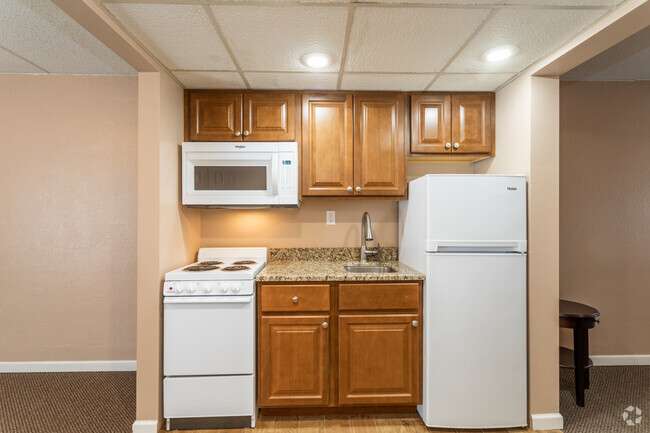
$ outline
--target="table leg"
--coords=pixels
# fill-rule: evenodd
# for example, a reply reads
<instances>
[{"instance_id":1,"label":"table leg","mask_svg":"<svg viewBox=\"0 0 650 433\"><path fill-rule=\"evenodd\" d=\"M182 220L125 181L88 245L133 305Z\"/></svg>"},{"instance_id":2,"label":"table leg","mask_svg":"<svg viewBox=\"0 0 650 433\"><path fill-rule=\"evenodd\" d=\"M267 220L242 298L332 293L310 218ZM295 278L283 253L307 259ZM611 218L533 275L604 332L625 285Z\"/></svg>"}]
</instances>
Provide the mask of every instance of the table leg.
<instances>
[{"instance_id":1,"label":"table leg","mask_svg":"<svg viewBox=\"0 0 650 433\"><path fill-rule=\"evenodd\" d=\"M585 367L587 363L585 353L585 343L587 340L587 330L583 328L577 327L574 330L574 355L575 375L576 397L577 406L584 407L585 404L584 399L585 381L586 377L585 371L586 371Z\"/></svg>"},{"instance_id":2,"label":"table leg","mask_svg":"<svg viewBox=\"0 0 650 433\"><path fill-rule=\"evenodd\" d=\"M585 363L588 363L589 353L589 346L588 331L586 328L584 331L585 335L584 342L584 355ZM590 385L589 374L590 370L591 369L587 368L584 371L584 377L585 389L589 389Z\"/></svg>"}]
</instances>

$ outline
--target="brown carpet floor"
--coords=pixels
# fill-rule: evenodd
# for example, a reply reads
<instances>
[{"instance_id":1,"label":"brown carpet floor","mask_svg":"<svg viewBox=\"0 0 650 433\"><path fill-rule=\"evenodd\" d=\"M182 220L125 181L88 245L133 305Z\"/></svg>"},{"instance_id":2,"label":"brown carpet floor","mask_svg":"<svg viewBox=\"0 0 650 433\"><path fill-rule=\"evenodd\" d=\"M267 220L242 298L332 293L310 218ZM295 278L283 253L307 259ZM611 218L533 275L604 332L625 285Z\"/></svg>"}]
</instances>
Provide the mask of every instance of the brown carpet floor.
<instances>
[{"instance_id":1,"label":"brown carpet floor","mask_svg":"<svg viewBox=\"0 0 650 433\"><path fill-rule=\"evenodd\" d=\"M0 374L0 432L5 433L126 433L131 432L135 416L136 372L76 372L74 373L22 373Z\"/></svg>"},{"instance_id":2,"label":"brown carpet floor","mask_svg":"<svg viewBox=\"0 0 650 433\"><path fill-rule=\"evenodd\" d=\"M650 433L650 366L623 366L621 367L592 367L590 375L590 389L585 391L585 407L578 407L575 402L574 371L567 369L560 369L560 411L564 418L564 433ZM641 415L637 414L636 408L641 409ZM635 408L630 411L625 410L631 407ZM628 425L626 421L630 421L633 425ZM627 412L626 420L623 416Z\"/></svg>"}]
</instances>

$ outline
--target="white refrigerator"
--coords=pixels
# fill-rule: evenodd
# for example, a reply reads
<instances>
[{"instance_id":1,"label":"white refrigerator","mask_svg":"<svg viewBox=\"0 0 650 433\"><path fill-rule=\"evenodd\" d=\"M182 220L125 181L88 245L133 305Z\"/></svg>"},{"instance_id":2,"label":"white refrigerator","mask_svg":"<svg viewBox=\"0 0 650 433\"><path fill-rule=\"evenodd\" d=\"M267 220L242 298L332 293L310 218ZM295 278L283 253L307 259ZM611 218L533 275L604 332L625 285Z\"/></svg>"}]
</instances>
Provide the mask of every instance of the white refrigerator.
<instances>
[{"instance_id":1,"label":"white refrigerator","mask_svg":"<svg viewBox=\"0 0 650 433\"><path fill-rule=\"evenodd\" d=\"M425 274L423 332L424 345L423 376L423 403L417 409L427 426L446 428L493 428L527 426L527 310L526 259L527 241L525 176L489 175L427 175L409 182L409 199L399 204L399 260Z\"/></svg>"}]
</instances>

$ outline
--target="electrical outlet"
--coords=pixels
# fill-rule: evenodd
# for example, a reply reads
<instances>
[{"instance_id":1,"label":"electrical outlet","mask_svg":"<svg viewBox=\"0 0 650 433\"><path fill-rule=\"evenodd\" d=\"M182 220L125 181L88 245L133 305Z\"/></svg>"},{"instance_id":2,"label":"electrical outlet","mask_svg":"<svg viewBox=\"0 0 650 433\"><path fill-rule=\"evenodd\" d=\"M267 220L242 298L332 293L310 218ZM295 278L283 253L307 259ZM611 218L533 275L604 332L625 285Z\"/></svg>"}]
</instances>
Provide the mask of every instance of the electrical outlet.
<instances>
[{"instance_id":1,"label":"electrical outlet","mask_svg":"<svg viewBox=\"0 0 650 433\"><path fill-rule=\"evenodd\" d=\"M335 215L335 211L326 211L326 224L329 225L334 225L336 224Z\"/></svg>"}]
</instances>

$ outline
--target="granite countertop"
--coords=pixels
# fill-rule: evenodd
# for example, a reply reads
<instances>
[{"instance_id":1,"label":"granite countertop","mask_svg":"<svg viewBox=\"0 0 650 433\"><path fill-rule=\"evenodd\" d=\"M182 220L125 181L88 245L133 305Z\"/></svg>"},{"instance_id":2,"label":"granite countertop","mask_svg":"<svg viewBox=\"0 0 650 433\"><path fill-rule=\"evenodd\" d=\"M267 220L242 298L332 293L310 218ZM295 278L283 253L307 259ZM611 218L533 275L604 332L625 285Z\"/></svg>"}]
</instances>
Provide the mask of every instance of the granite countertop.
<instances>
[{"instance_id":1,"label":"granite countertop","mask_svg":"<svg viewBox=\"0 0 650 433\"><path fill-rule=\"evenodd\" d=\"M293 258L288 260L273 260L274 254L271 255L272 261L257 275L256 281L261 282L305 281L416 281L424 279L424 275L396 260L361 263L359 261L343 260L339 251L331 256L334 260L326 260L328 256L323 253L323 249L314 249L310 252L302 248L297 254L283 252L274 257ZM397 270L397 272L387 273L363 273L349 272L344 268L348 263L360 266L387 265Z\"/></svg>"}]
</instances>

